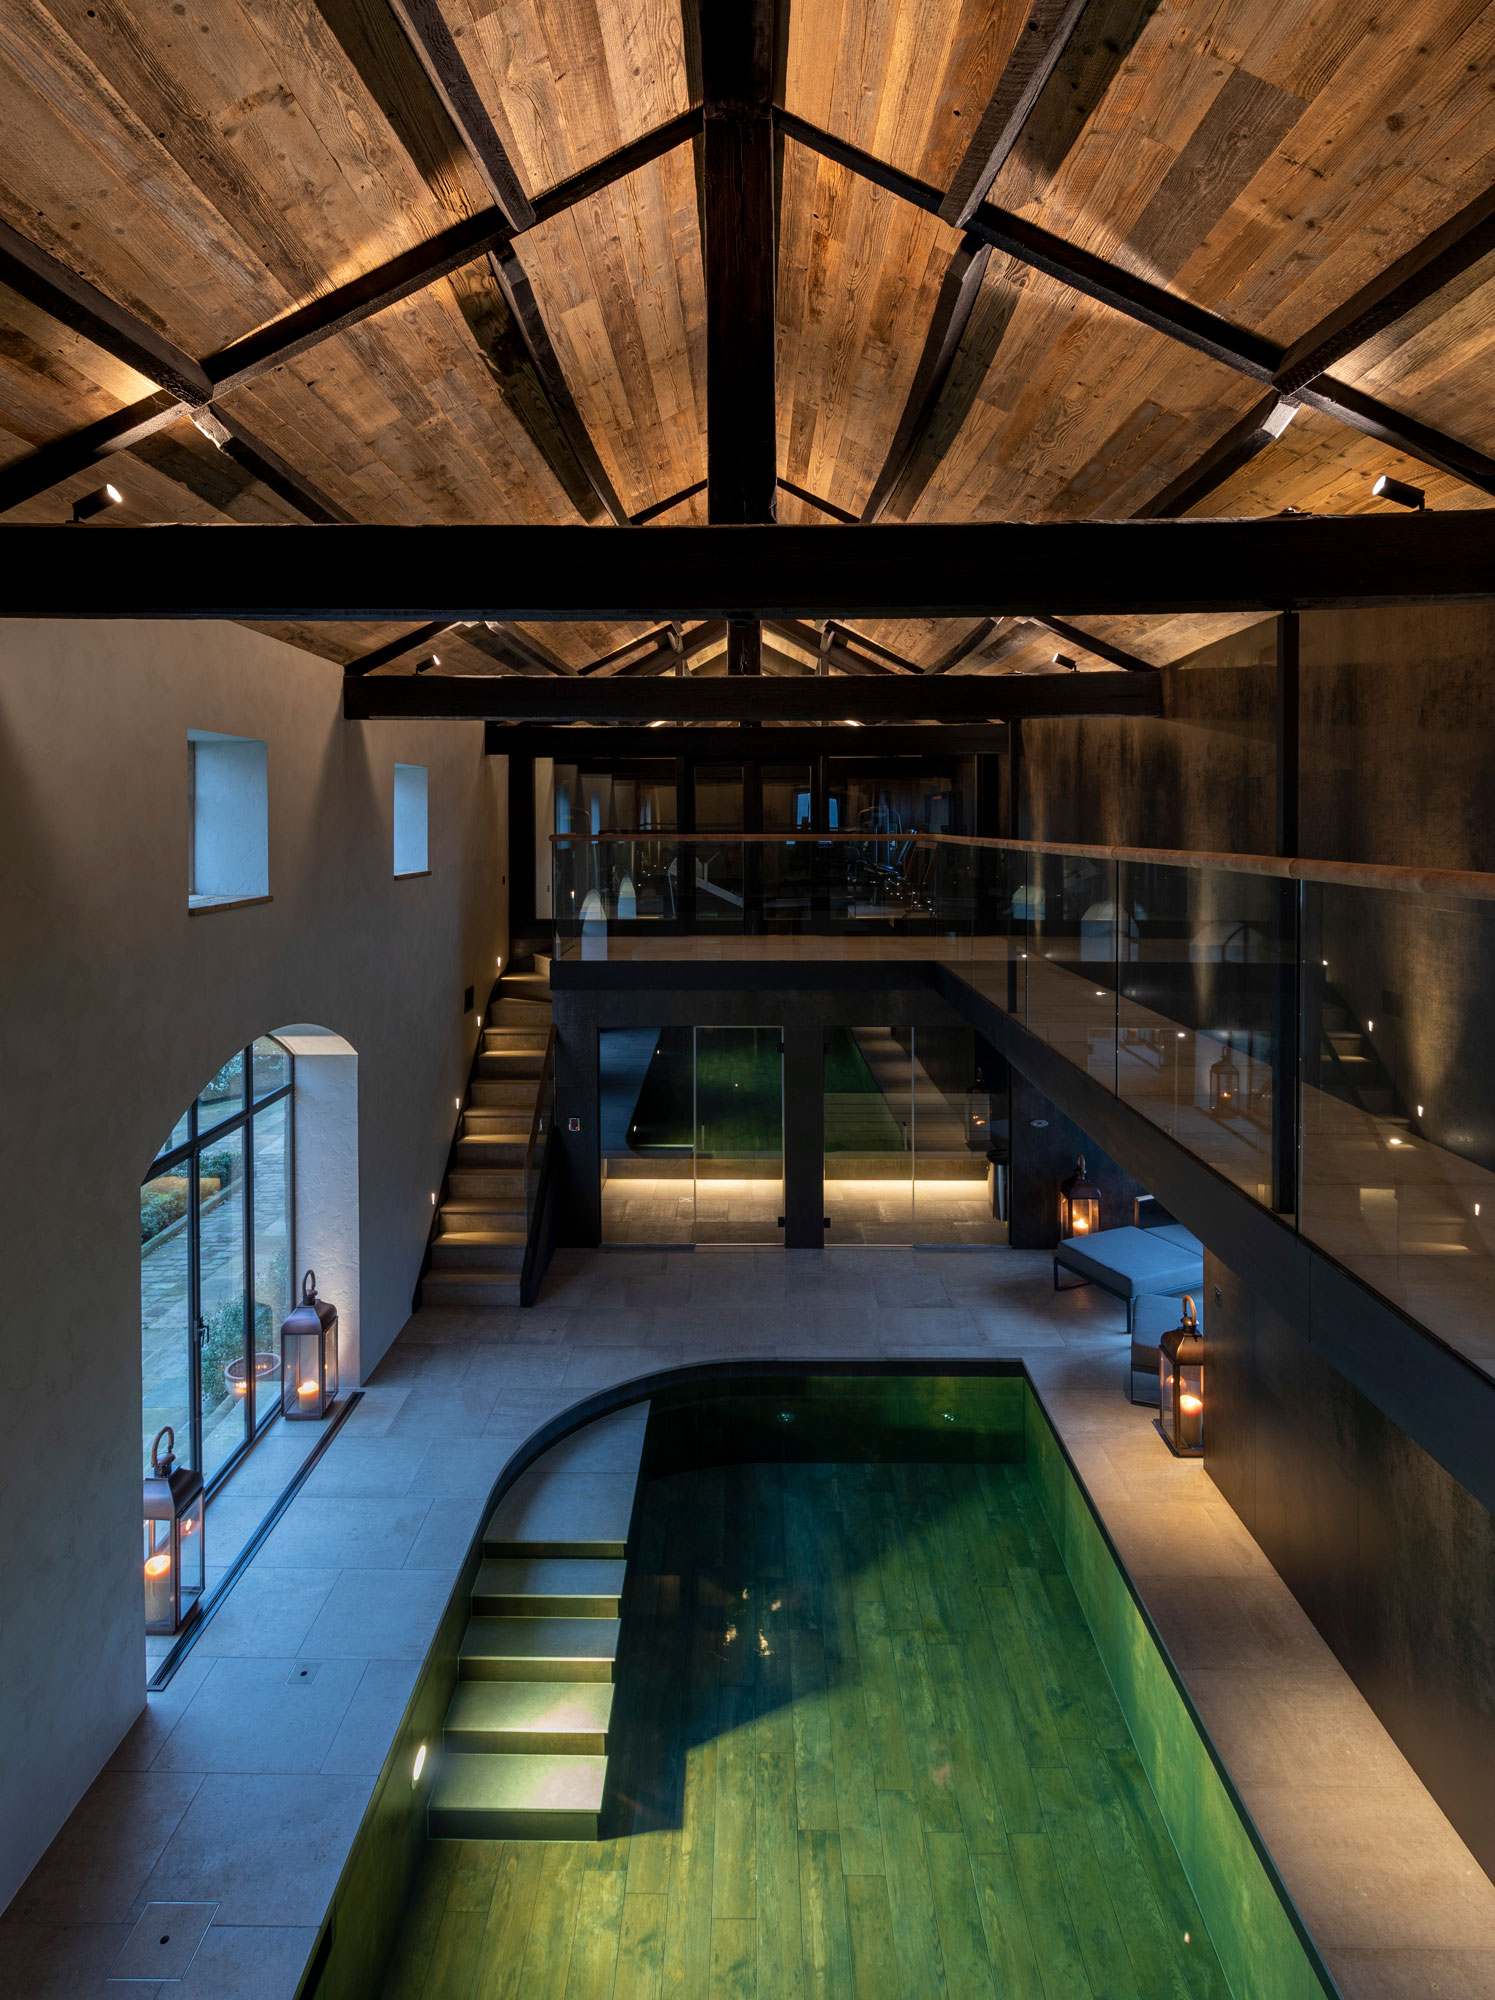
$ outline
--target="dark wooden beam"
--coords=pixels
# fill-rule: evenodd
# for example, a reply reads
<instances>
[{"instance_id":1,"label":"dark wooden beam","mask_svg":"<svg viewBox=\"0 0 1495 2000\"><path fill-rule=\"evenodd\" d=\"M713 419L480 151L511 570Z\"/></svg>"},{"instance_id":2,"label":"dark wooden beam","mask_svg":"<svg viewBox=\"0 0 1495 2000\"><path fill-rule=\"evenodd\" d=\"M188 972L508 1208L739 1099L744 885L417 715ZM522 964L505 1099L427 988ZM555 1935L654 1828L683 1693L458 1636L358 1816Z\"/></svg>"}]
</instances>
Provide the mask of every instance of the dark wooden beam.
<instances>
[{"instance_id":1,"label":"dark wooden beam","mask_svg":"<svg viewBox=\"0 0 1495 2000\"><path fill-rule=\"evenodd\" d=\"M969 219L968 233L1119 313L1260 383L1273 384L1286 356L1282 347L1020 217L984 202ZM1495 493L1495 457L1438 431L1329 376L1322 375L1296 393L1296 398L1483 491ZM787 134L930 213L939 212L939 191L787 112L779 117Z\"/></svg>"},{"instance_id":2,"label":"dark wooden beam","mask_svg":"<svg viewBox=\"0 0 1495 2000\"><path fill-rule=\"evenodd\" d=\"M857 525L861 517L837 506L833 503L782 477L777 480L778 488L842 524Z\"/></svg>"},{"instance_id":3,"label":"dark wooden beam","mask_svg":"<svg viewBox=\"0 0 1495 2000\"><path fill-rule=\"evenodd\" d=\"M629 518L598 453L571 392L531 284L511 240L498 244L489 254L490 265L507 302L543 394L605 512L619 526L629 525Z\"/></svg>"},{"instance_id":4,"label":"dark wooden beam","mask_svg":"<svg viewBox=\"0 0 1495 2000\"><path fill-rule=\"evenodd\" d=\"M636 526L644 525L671 511L696 495L706 490L707 481L700 480L661 501L654 503L629 517L629 525Z\"/></svg>"},{"instance_id":5,"label":"dark wooden beam","mask_svg":"<svg viewBox=\"0 0 1495 2000\"><path fill-rule=\"evenodd\" d=\"M1019 138L1022 128L1085 12L1090 0L1035 0L997 85L983 112L939 209L942 219L962 229L986 195Z\"/></svg>"},{"instance_id":6,"label":"dark wooden beam","mask_svg":"<svg viewBox=\"0 0 1495 2000\"><path fill-rule=\"evenodd\" d=\"M568 762L581 753L607 758L670 758L714 753L797 762L826 755L878 758L892 755L942 758L960 754L1001 752L1008 746L1009 729L1006 724L938 725L868 724L852 732L844 720L820 725L758 729L751 725L736 725L728 735L704 725L630 725L587 727L488 722L485 746L489 753L524 757L549 756Z\"/></svg>"},{"instance_id":7,"label":"dark wooden beam","mask_svg":"<svg viewBox=\"0 0 1495 2000\"><path fill-rule=\"evenodd\" d=\"M457 621L465 627L462 636L467 643L516 675L575 679L575 670L548 649L499 620Z\"/></svg>"},{"instance_id":8,"label":"dark wooden beam","mask_svg":"<svg viewBox=\"0 0 1495 2000\"><path fill-rule=\"evenodd\" d=\"M1137 519L1157 519L1182 516L1227 482L1239 470L1275 442L1286 428L1296 406L1282 401L1274 392L1256 404L1157 494L1136 511Z\"/></svg>"},{"instance_id":9,"label":"dark wooden beam","mask_svg":"<svg viewBox=\"0 0 1495 2000\"><path fill-rule=\"evenodd\" d=\"M1296 608L1495 597L1495 535L1488 510L1444 512L1215 520L903 525L834 530L812 527L658 527L646 535L613 535L577 527L281 528L224 533L213 527L123 528L84 538L63 527L13 526L5 534L0 616L244 618L248 619L551 622L616 619L987 617L1043 614L1057 602L1073 615Z\"/></svg>"},{"instance_id":10,"label":"dark wooden beam","mask_svg":"<svg viewBox=\"0 0 1495 2000\"><path fill-rule=\"evenodd\" d=\"M1288 348L1273 379L1285 395L1315 380L1339 361L1416 309L1495 250L1495 190L1488 189L1360 289Z\"/></svg>"},{"instance_id":11,"label":"dark wooden beam","mask_svg":"<svg viewBox=\"0 0 1495 2000\"><path fill-rule=\"evenodd\" d=\"M346 675L360 677L405 658L413 653L423 651L453 628L449 623L432 622L422 625L415 630L380 647L374 649L348 663L344 670Z\"/></svg>"},{"instance_id":12,"label":"dark wooden beam","mask_svg":"<svg viewBox=\"0 0 1495 2000\"><path fill-rule=\"evenodd\" d=\"M951 721L969 724L1036 715L1155 715L1161 711L1160 677L1101 672L1005 677L944 677L934 682L909 678L740 677L579 680L449 675L350 677L345 684L345 714L351 719L483 719L539 722L646 723L650 721L833 724L847 720L904 724Z\"/></svg>"},{"instance_id":13,"label":"dark wooden beam","mask_svg":"<svg viewBox=\"0 0 1495 2000\"><path fill-rule=\"evenodd\" d=\"M943 653L925 671L929 674L942 674L950 671L977 650L994 632L999 621L991 616L978 621L972 630Z\"/></svg>"},{"instance_id":14,"label":"dark wooden beam","mask_svg":"<svg viewBox=\"0 0 1495 2000\"><path fill-rule=\"evenodd\" d=\"M762 620L730 618L727 625L726 673L732 676L762 676L763 631Z\"/></svg>"},{"instance_id":15,"label":"dark wooden beam","mask_svg":"<svg viewBox=\"0 0 1495 2000\"><path fill-rule=\"evenodd\" d=\"M668 673L685 674L689 660L726 639L727 625L726 620L712 620L696 626L687 632L678 623L672 628L677 634L676 644L619 671L640 678Z\"/></svg>"},{"instance_id":16,"label":"dark wooden beam","mask_svg":"<svg viewBox=\"0 0 1495 2000\"><path fill-rule=\"evenodd\" d=\"M902 655L839 620L828 621L826 630L846 647L861 651L886 664L895 672L917 674L922 671L919 666Z\"/></svg>"},{"instance_id":17,"label":"dark wooden beam","mask_svg":"<svg viewBox=\"0 0 1495 2000\"><path fill-rule=\"evenodd\" d=\"M35 450L0 470L0 513L14 507L62 483L84 469L149 438L178 421L187 407L170 391L161 391Z\"/></svg>"},{"instance_id":18,"label":"dark wooden beam","mask_svg":"<svg viewBox=\"0 0 1495 2000\"><path fill-rule=\"evenodd\" d=\"M829 623L818 633L812 625L795 619L772 619L764 621L769 629L817 657L821 671L836 670L843 674L863 677L888 675L893 671L879 660L857 652L840 639L833 624Z\"/></svg>"},{"instance_id":19,"label":"dark wooden beam","mask_svg":"<svg viewBox=\"0 0 1495 2000\"><path fill-rule=\"evenodd\" d=\"M51 255L0 220L0 280L54 318L182 401L204 402L212 394L212 384L199 362L138 316L117 303Z\"/></svg>"},{"instance_id":20,"label":"dark wooden beam","mask_svg":"<svg viewBox=\"0 0 1495 2000\"><path fill-rule=\"evenodd\" d=\"M1048 615L1032 614L1031 621L1067 643L1126 671L1152 673L1158 671L1154 664L1100 637L1091 634L1069 623Z\"/></svg>"},{"instance_id":21,"label":"dark wooden beam","mask_svg":"<svg viewBox=\"0 0 1495 2000\"><path fill-rule=\"evenodd\" d=\"M652 631L638 636L577 670L581 678L593 675L661 649L670 649L674 627L667 624Z\"/></svg>"},{"instance_id":22,"label":"dark wooden beam","mask_svg":"<svg viewBox=\"0 0 1495 2000\"><path fill-rule=\"evenodd\" d=\"M400 22L444 106L472 156L492 196L516 230L533 226L536 214L468 70L438 0L386 0Z\"/></svg>"},{"instance_id":23,"label":"dark wooden beam","mask_svg":"<svg viewBox=\"0 0 1495 2000\"><path fill-rule=\"evenodd\" d=\"M968 237L955 249L943 278L911 384L890 445L861 517L864 522L876 522L885 511L927 432L954 363L990 259L991 245Z\"/></svg>"},{"instance_id":24,"label":"dark wooden beam","mask_svg":"<svg viewBox=\"0 0 1495 2000\"><path fill-rule=\"evenodd\" d=\"M775 520L777 457L775 390L776 297L772 98L775 52L774 0L700 0L699 15L704 104L703 190L705 226L703 248L706 294L708 514L712 524L764 523Z\"/></svg>"},{"instance_id":25,"label":"dark wooden beam","mask_svg":"<svg viewBox=\"0 0 1495 2000\"><path fill-rule=\"evenodd\" d=\"M251 476L274 491L312 523L320 525L357 525L356 517L249 430L239 419L215 405L192 411L192 421L199 431Z\"/></svg>"}]
</instances>

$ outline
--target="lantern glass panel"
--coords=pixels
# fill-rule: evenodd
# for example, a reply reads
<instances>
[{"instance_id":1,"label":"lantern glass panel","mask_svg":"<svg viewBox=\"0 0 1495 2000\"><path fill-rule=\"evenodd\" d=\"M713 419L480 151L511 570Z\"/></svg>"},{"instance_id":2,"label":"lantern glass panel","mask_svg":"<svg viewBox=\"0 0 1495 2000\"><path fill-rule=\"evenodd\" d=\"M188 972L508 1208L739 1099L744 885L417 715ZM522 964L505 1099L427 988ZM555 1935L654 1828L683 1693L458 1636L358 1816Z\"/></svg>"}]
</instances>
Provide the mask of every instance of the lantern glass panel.
<instances>
[{"instance_id":1,"label":"lantern glass panel","mask_svg":"<svg viewBox=\"0 0 1495 2000\"><path fill-rule=\"evenodd\" d=\"M1093 1234L1100 1229L1100 1204L1098 1195L1091 1193L1075 1192L1068 1198L1069 1222L1068 1235L1075 1236Z\"/></svg>"},{"instance_id":2,"label":"lantern glass panel","mask_svg":"<svg viewBox=\"0 0 1495 2000\"><path fill-rule=\"evenodd\" d=\"M147 1520L143 1522L144 1538L145 1625L149 1632L170 1632L176 1630L176 1562L172 1521L166 1520Z\"/></svg>"},{"instance_id":3,"label":"lantern glass panel","mask_svg":"<svg viewBox=\"0 0 1495 2000\"><path fill-rule=\"evenodd\" d=\"M1201 1365L1186 1365L1177 1368L1177 1409L1174 1438L1175 1448L1181 1453L1200 1453L1203 1449L1203 1373Z\"/></svg>"},{"instance_id":4,"label":"lantern glass panel","mask_svg":"<svg viewBox=\"0 0 1495 2000\"><path fill-rule=\"evenodd\" d=\"M1241 1104L1241 1076L1228 1048L1211 1067L1209 1072L1210 1092L1210 1113L1216 1116L1231 1116L1244 1108Z\"/></svg>"},{"instance_id":5,"label":"lantern glass panel","mask_svg":"<svg viewBox=\"0 0 1495 2000\"><path fill-rule=\"evenodd\" d=\"M323 1338L319 1333L303 1333L291 1336L285 1343L283 1389L283 1407L286 1415L322 1414L322 1360Z\"/></svg>"}]
</instances>

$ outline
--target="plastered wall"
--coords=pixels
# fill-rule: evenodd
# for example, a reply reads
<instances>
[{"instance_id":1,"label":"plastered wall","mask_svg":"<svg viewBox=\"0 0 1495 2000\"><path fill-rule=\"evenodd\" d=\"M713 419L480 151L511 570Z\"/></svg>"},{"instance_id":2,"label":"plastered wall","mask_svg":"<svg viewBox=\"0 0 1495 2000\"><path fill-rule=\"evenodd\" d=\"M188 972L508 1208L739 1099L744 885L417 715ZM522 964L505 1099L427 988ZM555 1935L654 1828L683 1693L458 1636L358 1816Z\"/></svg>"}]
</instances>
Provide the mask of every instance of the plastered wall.
<instances>
[{"instance_id":1,"label":"plastered wall","mask_svg":"<svg viewBox=\"0 0 1495 2000\"><path fill-rule=\"evenodd\" d=\"M156 1148L191 1097L233 1051L275 1025L314 1023L345 1039L357 1055L358 1364L366 1376L405 1320L478 1023L462 1006L467 985L482 1004L507 945L506 760L485 757L481 724L344 723L339 668L232 624L0 622L0 1534L0 1903L4 1906L143 1705L144 1660L139 1565L139 1182ZM270 901L242 909L187 913L188 728L261 738L269 743ZM430 875L393 877L393 766L396 760L430 769Z\"/></svg>"}]
</instances>

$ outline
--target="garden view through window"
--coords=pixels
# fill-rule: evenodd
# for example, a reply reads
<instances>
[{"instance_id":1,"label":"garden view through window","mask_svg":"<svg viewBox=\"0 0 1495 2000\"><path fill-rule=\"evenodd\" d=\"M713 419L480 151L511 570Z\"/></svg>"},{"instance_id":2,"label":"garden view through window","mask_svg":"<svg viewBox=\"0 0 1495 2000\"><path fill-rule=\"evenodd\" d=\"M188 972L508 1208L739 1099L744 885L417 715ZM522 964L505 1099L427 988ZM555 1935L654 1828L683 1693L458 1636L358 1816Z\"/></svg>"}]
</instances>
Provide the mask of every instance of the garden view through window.
<instances>
[{"instance_id":1,"label":"garden view through window","mask_svg":"<svg viewBox=\"0 0 1495 2000\"><path fill-rule=\"evenodd\" d=\"M210 1489L279 1410L279 1326L293 1302L293 1057L274 1037L264 1036L236 1054L210 1079L167 1137L141 1189L142 1463L149 1470L151 1441L165 1424L173 1428L178 1462L200 1470Z\"/></svg>"}]
</instances>

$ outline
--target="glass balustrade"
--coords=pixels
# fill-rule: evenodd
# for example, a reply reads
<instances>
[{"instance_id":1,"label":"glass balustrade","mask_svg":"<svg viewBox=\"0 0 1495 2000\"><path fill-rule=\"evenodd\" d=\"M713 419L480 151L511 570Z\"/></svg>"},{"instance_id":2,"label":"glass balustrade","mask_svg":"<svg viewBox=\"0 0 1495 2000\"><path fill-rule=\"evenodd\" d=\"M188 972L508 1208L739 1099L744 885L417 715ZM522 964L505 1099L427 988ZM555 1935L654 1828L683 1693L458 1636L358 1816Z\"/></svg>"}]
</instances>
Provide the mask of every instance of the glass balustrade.
<instances>
[{"instance_id":1,"label":"glass balustrade","mask_svg":"<svg viewBox=\"0 0 1495 2000\"><path fill-rule=\"evenodd\" d=\"M1487 1310L1495 1269L1495 1066L1485 1061L1483 995L1495 966L1495 881L1372 870L1263 861L883 833L876 828L845 834L566 837L555 842L556 955L561 959L654 956L912 957L936 960L1086 1074L1453 1347L1495 1373L1495 1324ZM900 1241L919 1236L907 1142L894 1109L884 1135L858 1141L890 1186L887 1227ZM841 1097L828 1054L826 1091Z\"/></svg>"}]
</instances>

